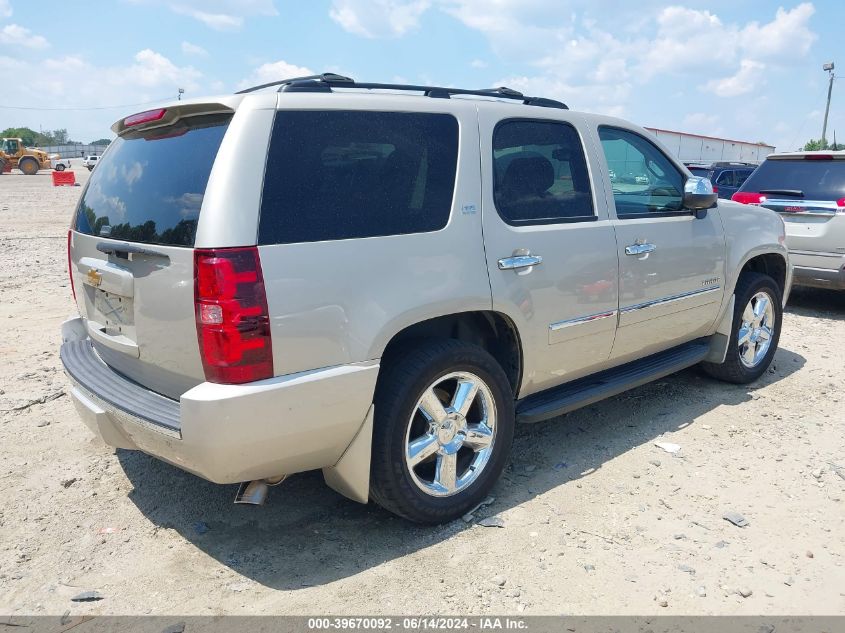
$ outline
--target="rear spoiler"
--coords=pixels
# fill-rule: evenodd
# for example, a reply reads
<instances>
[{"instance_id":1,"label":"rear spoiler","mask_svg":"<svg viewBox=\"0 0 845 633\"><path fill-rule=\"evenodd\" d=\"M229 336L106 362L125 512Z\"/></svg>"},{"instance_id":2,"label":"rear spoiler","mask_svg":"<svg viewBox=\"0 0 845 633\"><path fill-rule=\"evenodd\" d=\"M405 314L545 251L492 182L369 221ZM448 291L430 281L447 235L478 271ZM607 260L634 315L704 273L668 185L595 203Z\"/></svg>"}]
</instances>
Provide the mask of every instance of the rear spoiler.
<instances>
[{"instance_id":1,"label":"rear spoiler","mask_svg":"<svg viewBox=\"0 0 845 633\"><path fill-rule=\"evenodd\" d=\"M119 120L110 127L112 131L119 136L128 130L146 130L170 126L182 119L200 115L233 114L235 109L221 103L188 103L173 105L163 108L163 114L143 123L126 125L126 121L138 116L138 114L134 114Z\"/></svg>"}]
</instances>

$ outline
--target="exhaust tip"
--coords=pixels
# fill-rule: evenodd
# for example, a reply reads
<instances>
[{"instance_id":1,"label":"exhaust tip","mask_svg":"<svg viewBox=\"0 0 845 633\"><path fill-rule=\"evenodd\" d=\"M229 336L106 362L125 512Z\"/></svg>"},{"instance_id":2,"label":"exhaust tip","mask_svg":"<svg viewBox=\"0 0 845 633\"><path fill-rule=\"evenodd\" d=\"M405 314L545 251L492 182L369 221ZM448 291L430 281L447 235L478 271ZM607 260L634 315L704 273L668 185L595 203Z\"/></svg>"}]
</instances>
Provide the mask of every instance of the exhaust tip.
<instances>
[{"instance_id":1,"label":"exhaust tip","mask_svg":"<svg viewBox=\"0 0 845 633\"><path fill-rule=\"evenodd\" d=\"M242 482L240 485L234 501L235 504L241 504L262 506L265 502L269 491L269 486L275 486L281 484L284 480L286 476L280 476L280 477Z\"/></svg>"}]
</instances>

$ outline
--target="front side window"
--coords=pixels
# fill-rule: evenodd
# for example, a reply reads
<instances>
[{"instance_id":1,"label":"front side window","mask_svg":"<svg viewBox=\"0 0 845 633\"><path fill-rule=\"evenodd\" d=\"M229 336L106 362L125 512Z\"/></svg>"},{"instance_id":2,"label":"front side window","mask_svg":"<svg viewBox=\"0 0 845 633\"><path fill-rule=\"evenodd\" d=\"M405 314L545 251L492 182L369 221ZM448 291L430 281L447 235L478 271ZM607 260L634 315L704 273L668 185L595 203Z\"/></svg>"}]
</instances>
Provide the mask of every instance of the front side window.
<instances>
[{"instance_id":1,"label":"front side window","mask_svg":"<svg viewBox=\"0 0 845 633\"><path fill-rule=\"evenodd\" d=\"M455 184L458 144L458 122L448 114L332 110L328 111L285 111L277 112L268 155L259 226L259 244L281 244L371 237L436 231L445 227L450 215Z\"/></svg>"},{"instance_id":2,"label":"front side window","mask_svg":"<svg viewBox=\"0 0 845 633\"><path fill-rule=\"evenodd\" d=\"M617 128L603 126L599 128L599 134L609 169L615 171L617 178L612 184L617 216L622 217L639 216L650 213L673 213L683 211L683 196L684 176L666 156L653 144L643 137L633 132Z\"/></svg>"},{"instance_id":3,"label":"front side window","mask_svg":"<svg viewBox=\"0 0 845 633\"><path fill-rule=\"evenodd\" d=\"M494 183L494 198L497 210L506 223L515 225L569 222L595 219L588 169L579 135L571 125L561 122L526 120L510 120L499 124L494 131L493 143Z\"/></svg>"}]
</instances>

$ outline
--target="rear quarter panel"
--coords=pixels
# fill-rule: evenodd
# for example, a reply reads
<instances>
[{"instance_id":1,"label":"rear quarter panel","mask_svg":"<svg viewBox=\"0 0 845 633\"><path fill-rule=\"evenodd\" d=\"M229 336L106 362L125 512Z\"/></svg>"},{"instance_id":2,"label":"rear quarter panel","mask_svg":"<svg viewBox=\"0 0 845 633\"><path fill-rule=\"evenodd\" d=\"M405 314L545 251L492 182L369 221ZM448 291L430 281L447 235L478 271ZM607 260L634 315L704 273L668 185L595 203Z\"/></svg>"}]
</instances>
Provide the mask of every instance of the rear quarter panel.
<instances>
[{"instance_id":1,"label":"rear quarter panel","mask_svg":"<svg viewBox=\"0 0 845 633\"><path fill-rule=\"evenodd\" d=\"M281 94L279 109L339 109L449 113L458 119L459 135L456 182L449 221L444 229L432 232L355 239L259 246L271 318L275 371L277 375L379 358L393 336L406 327L437 316L466 311L491 309L491 297L481 230L478 125L476 107L473 103L404 96L378 98L378 102L366 95L334 94L329 102L321 94Z\"/></svg>"}]
</instances>

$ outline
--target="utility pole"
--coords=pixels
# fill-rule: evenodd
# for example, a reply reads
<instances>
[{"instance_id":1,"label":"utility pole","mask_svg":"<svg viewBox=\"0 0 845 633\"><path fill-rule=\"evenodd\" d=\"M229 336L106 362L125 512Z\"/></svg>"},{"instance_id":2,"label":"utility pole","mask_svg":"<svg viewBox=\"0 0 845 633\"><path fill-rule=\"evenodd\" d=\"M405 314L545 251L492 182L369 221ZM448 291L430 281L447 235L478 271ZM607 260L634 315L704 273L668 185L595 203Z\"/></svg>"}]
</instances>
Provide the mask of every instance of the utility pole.
<instances>
[{"instance_id":1,"label":"utility pole","mask_svg":"<svg viewBox=\"0 0 845 633\"><path fill-rule=\"evenodd\" d=\"M835 76L833 72L835 68L834 62L830 62L823 65L823 70L829 72L829 87L823 125L821 141L823 148L826 147L826 133L828 121L829 111L832 93L832 89Z\"/></svg>"},{"instance_id":2,"label":"utility pole","mask_svg":"<svg viewBox=\"0 0 845 633\"><path fill-rule=\"evenodd\" d=\"M181 101L182 95L184 94L185 90L182 88L178 88L178 95L177 100Z\"/></svg>"}]
</instances>

